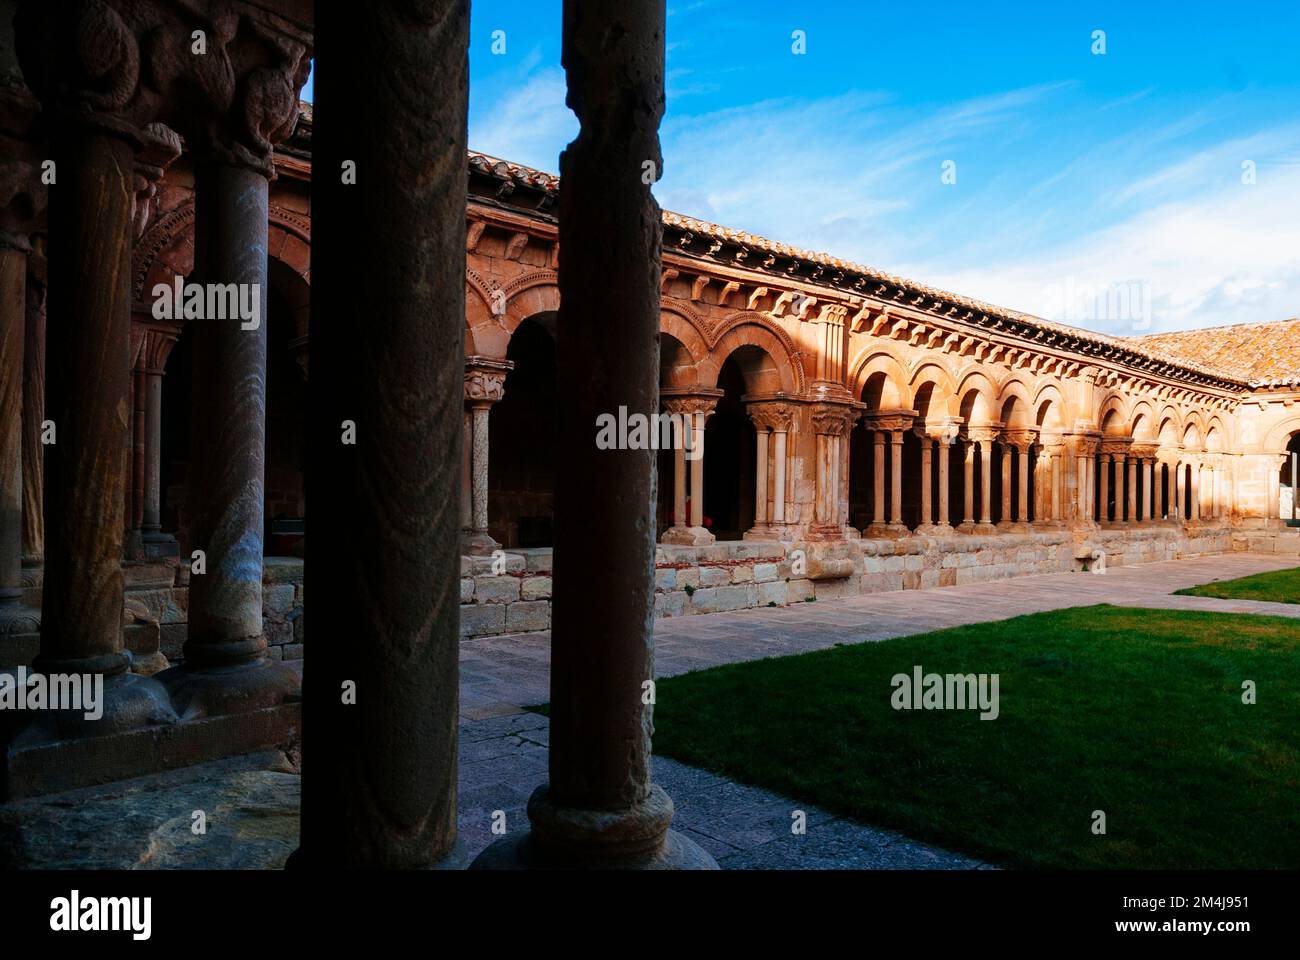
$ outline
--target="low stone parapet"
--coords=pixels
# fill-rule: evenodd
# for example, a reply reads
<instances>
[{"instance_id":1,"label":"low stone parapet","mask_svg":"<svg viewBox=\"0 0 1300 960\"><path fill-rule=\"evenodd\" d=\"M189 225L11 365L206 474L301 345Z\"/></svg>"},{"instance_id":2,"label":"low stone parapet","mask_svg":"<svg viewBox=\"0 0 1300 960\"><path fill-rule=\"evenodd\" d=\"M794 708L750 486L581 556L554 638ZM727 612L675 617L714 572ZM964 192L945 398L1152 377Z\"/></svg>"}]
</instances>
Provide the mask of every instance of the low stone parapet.
<instances>
[{"instance_id":1,"label":"low stone parapet","mask_svg":"<svg viewBox=\"0 0 1300 960\"><path fill-rule=\"evenodd\" d=\"M950 586L1041 574L1095 569L1099 562L1114 566L1162 561L1232 550L1232 529L1222 525L1156 524L1074 531L1049 527L1027 533L965 534L819 542L731 541L699 546L661 544L656 547L654 579L654 617L676 617L844 598L885 591ZM551 550L539 548L461 558L461 635L464 639L550 629Z\"/></svg>"}]
</instances>

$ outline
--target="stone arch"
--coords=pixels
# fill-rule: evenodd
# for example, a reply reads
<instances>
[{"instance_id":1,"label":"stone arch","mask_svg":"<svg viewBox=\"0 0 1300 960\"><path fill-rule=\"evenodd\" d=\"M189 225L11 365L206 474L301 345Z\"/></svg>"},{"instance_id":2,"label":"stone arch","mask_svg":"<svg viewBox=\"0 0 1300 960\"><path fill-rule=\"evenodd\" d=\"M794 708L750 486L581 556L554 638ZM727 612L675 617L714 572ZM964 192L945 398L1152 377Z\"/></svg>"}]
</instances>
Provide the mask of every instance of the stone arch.
<instances>
[{"instance_id":1,"label":"stone arch","mask_svg":"<svg viewBox=\"0 0 1300 960\"><path fill-rule=\"evenodd\" d=\"M1159 424L1156 434L1162 446L1175 446L1181 443L1183 432L1182 419L1177 409L1171 405L1166 405L1160 412L1157 418Z\"/></svg>"},{"instance_id":2,"label":"stone arch","mask_svg":"<svg viewBox=\"0 0 1300 960\"><path fill-rule=\"evenodd\" d=\"M1118 394L1110 394L1104 400L1098 409L1096 421L1104 435L1113 436L1126 436L1131 435L1131 426L1132 422L1128 405L1123 397Z\"/></svg>"},{"instance_id":3,"label":"stone arch","mask_svg":"<svg viewBox=\"0 0 1300 960\"><path fill-rule=\"evenodd\" d=\"M1139 400L1133 406L1131 413L1131 432L1134 437L1140 440L1151 440L1155 438L1156 421L1152 405L1149 400Z\"/></svg>"},{"instance_id":4,"label":"stone arch","mask_svg":"<svg viewBox=\"0 0 1300 960\"><path fill-rule=\"evenodd\" d=\"M1055 431L1064 431L1070 422L1064 399L1058 386L1054 383L1047 383L1040 386L1034 399L1034 423L1040 430Z\"/></svg>"},{"instance_id":5,"label":"stone arch","mask_svg":"<svg viewBox=\"0 0 1300 960\"><path fill-rule=\"evenodd\" d=\"M664 337L670 337L687 356L677 358L679 365L689 365L694 373L694 378L688 381L675 382L671 385L694 385L699 383L699 367L710 354L710 346L704 326L697 314L676 304L665 301L661 307L660 322L661 346Z\"/></svg>"},{"instance_id":6,"label":"stone arch","mask_svg":"<svg viewBox=\"0 0 1300 960\"><path fill-rule=\"evenodd\" d=\"M552 270L530 271L501 284L486 280L471 267L467 271L466 312L467 316L466 347L467 354L504 359L511 338L520 323L529 318L558 311L559 305L558 275Z\"/></svg>"},{"instance_id":7,"label":"stone arch","mask_svg":"<svg viewBox=\"0 0 1300 960\"><path fill-rule=\"evenodd\" d=\"M1292 438L1300 433L1300 414L1294 414L1273 426L1265 436L1262 445L1262 452L1281 455L1285 453Z\"/></svg>"},{"instance_id":8,"label":"stone arch","mask_svg":"<svg viewBox=\"0 0 1300 960\"><path fill-rule=\"evenodd\" d=\"M875 344L861 350L850 366L850 382L853 395L873 405L873 409L886 410L904 408L910 404L911 394L907 372L904 367L894 355Z\"/></svg>"},{"instance_id":9,"label":"stone arch","mask_svg":"<svg viewBox=\"0 0 1300 960\"><path fill-rule=\"evenodd\" d=\"M733 353L752 346L754 351L745 350L739 362L746 376L747 389L751 392L784 392L794 395L803 393L803 377L798 354L788 336L758 314L744 313L734 316L719 326L714 332L708 356L699 362L700 386L715 387L723 364ZM760 354L766 357L766 363L759 359Z\"/></svg>"},{"instance_id":10,"label":"stone arch","mask_svg":"<svg viewBox=\"0 0 1300 960\"><path fill-rule=\"evenodd\" d=\"M957 415L957 387L950 371L942 364L932 359L923 358L913 366L909 380L909 392L912 398L911 405L915 407L915 399L926 384L933 384L933 394L930 406L932 416L942 414L953 416Z\"/></svg>"},{"instance_id":11,"label":"stone arch","mask_svg":"<svg viewBox=\"0 0 1300 960\"><path fill-rule=\"evenodd\" d=\"M1182 444L1185 449L1193 451L1202 449L1203 440L1206 434L1203 423L1199 414L1193 411L1188 417L1183 429Z\"/></svg>"},{"instance_id":12,"label":"stone arch","mask_svg":"<svg viewBox=\"0 0 1300 960\"><path fill-rule=\"evenodd\" d=\"M959 405L959 415L963 417L967 424L978 424L996 422L999 411L996 401L998 391L986 375L980 370L970 370L960 378L958 387Z\"/></svg>"},{"instance_id":13,"label":"stone arch","mask_svg":"<svg viewBox=\"0 0 1300 960\"><path fill-rule=\"evenodd\" d=\"M999 419L1008 427L1022 427L1030 425L1034 419L1035 411L1029 389L1022 381L1012 378L1002 383L997 396Z\"/></svg>"}]
</instances>

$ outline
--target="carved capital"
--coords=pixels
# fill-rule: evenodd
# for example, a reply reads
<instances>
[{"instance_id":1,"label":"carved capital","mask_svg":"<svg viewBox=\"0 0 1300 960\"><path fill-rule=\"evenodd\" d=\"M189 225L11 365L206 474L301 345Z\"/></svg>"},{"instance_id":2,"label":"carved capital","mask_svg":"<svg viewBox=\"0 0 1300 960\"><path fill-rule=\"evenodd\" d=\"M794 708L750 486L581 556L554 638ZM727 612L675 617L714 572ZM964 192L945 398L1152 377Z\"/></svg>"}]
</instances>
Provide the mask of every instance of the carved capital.
<instances>
[{"instance_id":1,"label":"carved capital","mask_svg":"<svg viewBox=\"0 0 1300 960\"><path fill-rule=\"evenodd\" d=\"M848 434L859 415L858 410L851 406L833 403L816 403L811 406L811 415L815 434L838 437Z\"/></svg>"},{"instance_id":2,"label":"carved capital","mask_svg":"<svg viewBox=\"0 0 1300 960\"><path fill-rule=\"evenodd\" d=\"M136 368L147 374L162 375L169 355L180 335L179 327L162 324L150 324L137 324L141 329L142 340Z\"/></svg>"},{"instance_id":3,"label":"carved capital","mask_svg":"<svg viewBox=\"0 0 1300 960\"><path fill-rule=\"evenodd\" d=\"M725 394L722 390L699 387L675 387L661 389L660 394L665 410L671 414L692 416L701 415L707 418L716 408L717 402Z\"/></svg>"},{"instance_id":4,"label":"carved capital","mask_svg":"<svg viewBox=\"0 0 1300 960\"><path fill-rule=\"evenodd\" d=\"M1005 429L1002 433L1002 440L1022 452L1026 452L1037 442L1040 431L1030 428Z\"/></svg>"},{"instance_id":5,"label":"carved capital","mask_svg":"<svg viewBox=\"0 0 1300 960\"><path fill-rule=\"evenodd\" d=\"M1131 437L1124 437L1122 438L1104 438L1101 442L1101 454L1116 457L1126 457L1133 442Z\"/></svg>"},{"instance_id":6,"label":"carved capital","mask_svg":"<svg viewBox=\"0 0 1300 960\"><path fill-rule=\"evenodd\" d=\"M909 430L918 415L916 410L900 409L889 411L878 411L866 414L863 418L866 429L894 433Z\"/></svg>"},{"instance_id":7,"label":"carved capital","mask_svg":"<svg viewBox=\"0 0 1300 960\"><path fill-rule=\"evenodd\" d=\"M507 360L478 357L471 357L466 360L464 379L464 397L467 404L473 407L489 406L501 400L504 395L504 382L508 373L514 366L513 362Z\"/></svg>"},{"instance_id":8,"label":"carved capital","mask_svg":"<svg viewBox=\"0 0 1300 960\"><path fill-rule=\"evenodd\" d=\"M967 439L973 442L990 443L1000 438L1003 428L1002 423L991 423L972 424L967 427L966 432Z\"/></svg>"},{"instance_id":9,"label":"carved capital","mask_svg":"<svg viewBox=\"0 0 1300 960\"><path fill-rule=\"evenodd\" d=\"M747 411L756 428L760 430L770 430L776 432L786 432L790 430L794 414L794 407L791 403L767 401L748 403Z\"/></svg>"},{"instance_id":10,"label":"carved capital","mask_svg":"<svg viewBox=\"0 0 1300 960\"><path fill-rule=\"evenodd\" d=\"M137 241L142 238L158 208L157 185L167 167L181 155L182 147L179 135L162 123L151 122L142 130L143 146L136 158L132 218L133 237Z\"/></svg>"}]
</instances>

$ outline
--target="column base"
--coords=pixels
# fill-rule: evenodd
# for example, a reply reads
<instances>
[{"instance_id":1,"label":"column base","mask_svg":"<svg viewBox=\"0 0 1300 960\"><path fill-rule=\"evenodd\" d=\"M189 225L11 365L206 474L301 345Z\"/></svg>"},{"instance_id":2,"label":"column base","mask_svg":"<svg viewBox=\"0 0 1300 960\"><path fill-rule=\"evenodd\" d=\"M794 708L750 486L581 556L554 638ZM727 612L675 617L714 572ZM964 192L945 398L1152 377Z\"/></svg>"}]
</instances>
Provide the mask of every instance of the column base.
<instances>
[{"instance_id":1,"label":"column base","mask_svg":"<svg viewBox=\"0 0 1300 960\"><path fill-rule=\"evenodd\" d=\"M927 523L919 525L914 532L917 536L941 537L952 536L955 532L952 526L947 523Z\"/></svg>"},{"instance_id":2,"label":"column base","mask_svg":"<svg viewBox=\"0 0 1300 960\"><path fill-rule=\"evenodd\" d=\"M834 524L812 525L807 533L806 539L810 541L825 542L860 539L861 535L856 529L848 525Z\"/></svg>"},{"instance_id":3,"label":"column base","mask_svg":"<svg viewBox=\"0 0 1300 960\"><path fill-rule=\"evenodd\" d=\"M184 720L246 713L301 700L301 675L291 667L267 657L249 663L217 667L201 667L184 664L159 672L154 679L166 688L178 715Z\"/></svg>"},{"instance_id":4,"label":"column base","mask_svg":"<svg viewBox=\"0 0 1300 960\"><path fill-rule=\"evenodd\" d=\"M144 531L141 540L141 545L144 558L151 560L175 558L179 556L179 542L173 535L156 531Z\"/></svg>"},{"instance_id":5,"label":"column base","mask_svg":"<svg viewBox=\"0 0 1300 960\"><path fill-rule=\"evenodd\" d=\"M471 556L488 556L500 548L500 544L484 531L466 531L462 539L462 553Z\"/></svg>"},{"instance_id":6,"label":"column base","mask_svg":"<svg viewBox=\"0 0 1300 960\"><path fill-rule=\"evenodd\" d=\"M0 666L30 664L39 652L41 623L41 612L38 608L26 605L14 598L7 601L0 601Z\"/></svg>"},{"instance_id":7,"label":"column base","mask_svg":"<svg viewBox=\"0 0 1300 960\"><path fill-rule=\"evenodd\" d=\"M761 525L757 525L742 535L742 539L749 541L772 542L791 542L799 538L796 526L783 523L769 523Z\"/></svg>"},{"instance_id":8,"label":"column base","mask_svg":"<svg viewBox=\"0 0 1300 960\"><path fill-rule=\"evenodd\" d=\"M907 536L910 532L904 523L889 523L873 522L862 531L862 537L869 539L894 539Z\"/></svg>"},{"instance_id":9,"label":"column base","mask_svg":"<svg viewBox=\"0 0 1300 960\"><path fill-rule=\"evenodd\" d=\"M957 527L957 532L968 535L991 536L999 532L998 528L990 522L981 522L965 521Z\"/></svg>"},{"instance_id":10,"label":"column base","mask_svg":"<svg viewBox=\"0 0 1300 960\"><path fill-rule=\"evenodd\" d=\"M532 794L528 806L531 831L497 841L483 851L469 867L473 870L605 869L610 870L717 870L717 863L699 844L668 828L674 812L671 798L655 784L644 801L626 810L595 810L556 806L550 801L548 784L543 784Z\"/></svg>"},{"instance_id":11,"label":"column base","mask_svg":"<svg viewBox=\"0 0 1300 960\"><path fill-rule=\"evenodd\" d=\"M703 526L691 527L674 526L665 531L660 538L660 543L676 545L697 546L713 544L717 539Z\"/></svg>"}]
</instances>

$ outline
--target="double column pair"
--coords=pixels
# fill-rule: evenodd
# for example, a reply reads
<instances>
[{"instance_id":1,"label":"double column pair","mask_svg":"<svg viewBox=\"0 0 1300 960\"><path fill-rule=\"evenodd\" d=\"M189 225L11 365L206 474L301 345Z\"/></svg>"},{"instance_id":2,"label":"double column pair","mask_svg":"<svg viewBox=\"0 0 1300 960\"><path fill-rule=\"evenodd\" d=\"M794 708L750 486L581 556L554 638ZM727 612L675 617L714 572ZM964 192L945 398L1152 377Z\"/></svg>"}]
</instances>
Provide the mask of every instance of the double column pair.
<instances>
[{"instance_id":1,"label":"double column pair","mask_svg":"<svg viewBox=\"0 0 1300 960\"><path fill-rule=\"evenodd\" d=\"M672 417L673 475L672 522L660 539L663 543L682 545L706 545L715 542L715 537L704 525L704 463L706 423L723 394L722 390L698 387L665 388L660 392L665 412Z\"/></svg>"}]
</instances>

